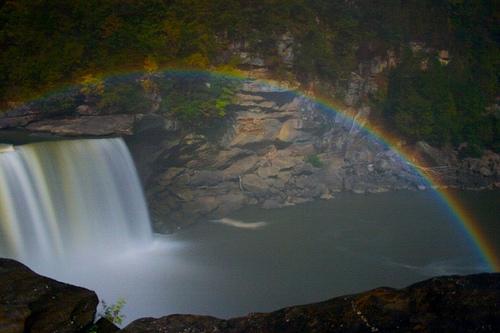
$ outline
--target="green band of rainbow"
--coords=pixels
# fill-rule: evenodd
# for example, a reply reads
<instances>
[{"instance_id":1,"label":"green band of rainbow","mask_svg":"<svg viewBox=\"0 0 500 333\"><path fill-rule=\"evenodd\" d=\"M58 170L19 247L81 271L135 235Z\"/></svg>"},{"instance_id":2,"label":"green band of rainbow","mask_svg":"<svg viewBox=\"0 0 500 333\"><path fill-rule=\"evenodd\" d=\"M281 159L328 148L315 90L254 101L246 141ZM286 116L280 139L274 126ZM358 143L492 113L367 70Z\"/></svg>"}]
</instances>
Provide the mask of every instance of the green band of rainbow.
<instances>
[{"instance_id":1,"label":"green band of rainbow","mask_svg":"<svg viewBox=\"0 0 500 333\"><path fill-rule=\"evenodd\" d=\"M292 88L288 90L298 96L305 97L335 113L348 118L366 131L378 140L389 147L397 153L403 161L410 165L427 183L428 187L433 189L437 194L440 200L446 205L456 221L460 226L469 236L481 255L492 271L500 271L500 259L496 254L494 248L471 214L469 214L452 191L446 188L436 176L418 167L419 163L418 158L410 151L406 148L398 144L398 140L389 133L373 126L369 124L361 124L348 112L346 112L335 106L333 102L327 98L323 98L315 96L301 89L296 88ZM179 75L211 75L241 80L258 80L272 87L280 89L284 89L278 82L260 78L253 78L241 71L200 70L172 68L167 67L158 70L158 72L166 72ZM117 72L99 76L102 80L122 76L138 74L144 73L141 71L129 71L125 72ZM63 91L69 87L65 87L36 98L37 100Z\"/></svg>"}]
</instances>

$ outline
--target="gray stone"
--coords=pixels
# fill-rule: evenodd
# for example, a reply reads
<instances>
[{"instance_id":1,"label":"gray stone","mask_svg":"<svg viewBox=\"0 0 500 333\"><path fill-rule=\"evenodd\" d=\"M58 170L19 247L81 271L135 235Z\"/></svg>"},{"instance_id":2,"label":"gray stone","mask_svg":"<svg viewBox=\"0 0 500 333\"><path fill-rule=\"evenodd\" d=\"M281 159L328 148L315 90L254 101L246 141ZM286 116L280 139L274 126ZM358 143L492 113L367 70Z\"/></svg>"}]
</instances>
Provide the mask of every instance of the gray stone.
<instances>
[{"instance_id":1,"label":"gray stone","mask_svg":"<svg viewBox=\"0 0 500 333\"><path fill-rule=\"evenodd\" d=\"M132 135L135 119L135 115L126 115L122 114L120 115L85 116L74 118L54 119L37 121L32 123L27 126L27 129L32 131L47 132L58 135L75 136L82 136L87 135L94 136L117 135Z\"/></svg>"},{"instance_id":2,"label":"gray stone","mask_svg":"<svg viewBox=\"0 0 500 333\"><path fill-rule=\"evenodd\" d=\"M249 175L244 175L242 178L242 185L244 190L253 193L257 193L261 194L266 192L269 191L269 186L263 179L258 176L254 174L247 174Z\"/></svg>"}]
</instances>

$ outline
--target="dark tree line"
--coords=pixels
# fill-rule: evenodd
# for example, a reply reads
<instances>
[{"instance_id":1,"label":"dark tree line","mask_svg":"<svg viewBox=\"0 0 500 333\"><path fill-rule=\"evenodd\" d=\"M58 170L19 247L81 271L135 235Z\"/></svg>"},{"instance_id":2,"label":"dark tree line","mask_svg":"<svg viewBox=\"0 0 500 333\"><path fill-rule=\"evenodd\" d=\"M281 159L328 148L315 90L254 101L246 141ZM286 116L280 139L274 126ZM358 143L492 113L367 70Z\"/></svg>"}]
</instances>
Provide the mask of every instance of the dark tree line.
<instances>
[{"instance_id":1,"label":"dark tree line","mask_svg":"<svg viewBox=\"0 0 500 333\"><path fill-rule=\"evenodd\" d=\"M482 146L497 147L499 134L498 113L487 109L498 95L499 51L499 0L203 0L5 0L0 10L0 103L3 108L69 83L80 82L88 73L106 73L143 69L146 59L151 59L160 66L203 67L225 64L238 65L237 60L225 56L229 45L237 41L246 41L250 49L260 54L268 66L277 73L290 71L303 82L316 78L338 85L345 81L363 58L363 45L370 45L374 56L380 50L395 49L402 63L388 75L388 88L373 99L382 117L390 127L411 140L427 140L437 143L456 143L467 141ZM452 56L447 67L437 63L431 56L426 71L420 69L423 55L408 54L409 41L419 41L434 50L447 49ZM291 33L295 41L296 56L291 70L285 67L276 53L276 42L286 32Z\"/></svg>"}]
</instances>

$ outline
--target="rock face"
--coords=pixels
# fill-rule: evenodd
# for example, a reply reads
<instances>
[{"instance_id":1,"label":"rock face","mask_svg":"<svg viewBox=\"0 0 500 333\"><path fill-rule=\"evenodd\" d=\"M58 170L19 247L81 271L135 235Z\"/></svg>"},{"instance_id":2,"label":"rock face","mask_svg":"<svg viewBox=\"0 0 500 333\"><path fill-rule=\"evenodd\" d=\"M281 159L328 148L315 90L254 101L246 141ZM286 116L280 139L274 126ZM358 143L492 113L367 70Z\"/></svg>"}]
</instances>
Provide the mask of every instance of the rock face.
<instances>
[{"instance_id":1,"label":"rock face","mask_svg":"<svg viewBox=\"0 0 500 333\"><path fill-rule=\"evenodd\" d=\"M169 232L200 220L220 218L245 205L258 205L265 208L275 208L318 199L332 199L336 192L349 191L360 194L402 189L426 189L428 185L410 164L360 126L368 121L370 109L361 102L376 88L372 84L378 74L396 65L393 51L384 56L368 56L353 77L345 95L352 107L346 110L349 116L336 113L292 92L253 80L240 81L232 102L225 111L228 116L214 130L209 127L195 130L177 120L167 111L158 111L159 92L154 90L147 100L154 100L156 106L146 111L135 110L126 115L115 109L112 114L83 104L70 111L54 107L44 108L53 112L43 113L36 111L36 104L10 111L0 116L0 127L22 127L30 131L50 133L61 136L97 136L126 135L142 179L156 231ZM413 166L441 180L441 184L457 188L476 189L500 187L500 155L488 151L480 158L458 158L458 153L450 148L436 149L425 143L418 143L414 148L414 155L420 157ZM278 47L284 57L293 57L292 41L289 34L284 34ZM51 106L66 105L53 99Z\"/></svg>"},{"instance_id":2,"label":"rock face","mask_svg":"<svg viewBox=\"0 0 500 333\"><path fill-rule=\"evenodd\" d=\"M127 333L180 332L200 333L205 332L234 333L239 332L260 333L346 332L498 332L500 328L500 273L472 275L465 277L452 276L435 278L415 284L403 289L380 288L354 295L339 297L320 303L290 307L275 312L251 314L245 317L226 320L205 316L183 315L172 315L157 319L145 318L134 321L122 331Z\"/></svg>"},{"instance_id":3,"label":"rock face","mask_svg":"<svg viewBox=\"0 0 500 333\"><path fill-rule=\"evenodd\" d=\"M142 176L155 229L161 232L168 232L200 220L220 218L245 205L258 205L264 208L276 208L318 199L331 199L336 192L347 191L361 194L403 189L424 189L429 186L414 168L432 172L432 176L441 179L442 183L452 187L481 189L500 185L500 158L496 153L487 154L481 159L458 159L456 151L434 148L424 143L416 144L415 155L428 162L423 165L413 165L361 127L369 117L370 107L351 108L352 118L326 109L306 98L250 79L244 82L235 96L229 118L216 135L212 133L187 131L177 127L153 131L146 131L131 140L132 151Z\"/></svg>"},{"instance_id":4,"label":"rock face","mask_svg":"<svg viewBox=\"0 0 500 333\"><path fill-rule=\"evenodd\" d=\"M0 259L0 333L43 332L51 333L79 332L93 323L98 301L95 293L86 289L69 285L38 275L25 266L15 261L7 259Z\"/></svg>"},{"instance_id":5,"label":"rock face","mask_svg":"<svg viewBox=\"0 0 500 333\"><path fill-rule=\"evenodd\" d=\"M67 136L95 136L118 135L129 135L133 133L133 128L136 116L132 115L116 114L118 115L81 116L81 117L58 119L51 119L38 121L30 124L26 127L28 130L40 132L47 132L58 135Z\"/></svg>"},{"instance_id":6,"label":"rock face","mask_svg":"<svg viewBox=\"0 0 500 333\"><path fill-rule=\"evenodd\" d=\"M323 109L308 99L255 81L247 81L241 87L231 108L231 117L224 126L224 130L216 135L179 131L171 133L157 134L152 138L150 132L139 135L130 143L144 181L149 204L156 230L169 231L201 219L220 218L245 205L256 204L266 208L275 208L323 198L331 198L333 193L345 190L360 193L386 191L390 189L417 188L421 181L414 171L395 154L350 119ZM371 109L364 107L356 111L355 118L358 123L364 123Z\"/></svg>"}]
</instances>

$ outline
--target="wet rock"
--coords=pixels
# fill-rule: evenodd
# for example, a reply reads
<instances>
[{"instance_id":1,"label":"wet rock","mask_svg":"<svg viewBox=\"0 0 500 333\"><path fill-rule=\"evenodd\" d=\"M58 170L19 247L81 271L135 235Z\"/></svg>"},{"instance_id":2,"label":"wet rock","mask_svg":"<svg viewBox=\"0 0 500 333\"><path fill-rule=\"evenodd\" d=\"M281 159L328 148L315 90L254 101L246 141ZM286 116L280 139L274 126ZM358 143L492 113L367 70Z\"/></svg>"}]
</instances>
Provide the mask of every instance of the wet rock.
<instances>
[{"instance_id":1,"label":"wet rock","mask_svg":"<svg viewBox=\"0 0 500 333\"><path fill-rule=\"evenodd\" d=\"M92 324L95 315L98 302L97 296L93 291L59 282L39 275L20 263L10 259L0 259L0 332L6 333L37 332L41 333L68 332L79 332Z\"/></svg>"}]
</instances>

